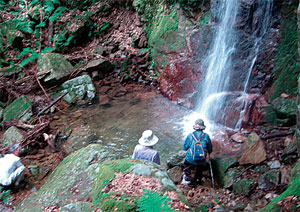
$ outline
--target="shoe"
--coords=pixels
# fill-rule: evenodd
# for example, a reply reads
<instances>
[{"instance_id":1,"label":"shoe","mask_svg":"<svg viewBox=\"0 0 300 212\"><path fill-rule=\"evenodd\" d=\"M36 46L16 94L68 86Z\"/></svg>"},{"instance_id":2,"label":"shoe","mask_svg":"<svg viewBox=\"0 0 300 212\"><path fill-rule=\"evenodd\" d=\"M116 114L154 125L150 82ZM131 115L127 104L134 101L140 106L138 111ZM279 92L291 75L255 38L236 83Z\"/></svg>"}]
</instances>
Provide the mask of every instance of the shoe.
<instances>
[{"instance_id":1,"label":"shoe","mask_svg":"<svg viewBox=\"0 0 300 212\"><path fill-rule=\"evenodd\" d=\"M182 183L181 181L181 185L188 185L192 182L190 181L186 181L183 177Z\"/></svg>"}]
</instances>

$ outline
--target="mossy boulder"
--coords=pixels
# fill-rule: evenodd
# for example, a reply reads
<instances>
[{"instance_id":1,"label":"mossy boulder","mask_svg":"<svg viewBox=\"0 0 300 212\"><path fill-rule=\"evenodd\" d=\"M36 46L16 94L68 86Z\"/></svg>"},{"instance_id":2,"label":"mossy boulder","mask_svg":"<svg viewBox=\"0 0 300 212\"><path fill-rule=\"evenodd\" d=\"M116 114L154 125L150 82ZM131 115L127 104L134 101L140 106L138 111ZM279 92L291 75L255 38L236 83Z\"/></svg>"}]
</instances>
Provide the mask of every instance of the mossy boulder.
<instances>
[{"instance_id":1,"label":"mossy boulder","mask_svg":"<svg viewBox=\"0 0 300 212\"><path fill-rule=\"evenodd\" d=\"M5 108L3 112L3 121L8 121L12 119L14 119L24 121L29 120L32 115L33 115L32 110L32 103L30 99L26 96L22 95Z\"/></svg>"},{"instance_id":2,"label":"mossy boulder","mask_svg":"<svg viewBox=\"0 0 300 212\"><path fill-rule=\"evenodd\" d=\"M298 160L298 161L291 171L291 177L294 178L298 175L300 174L300 160Z\"/></svg>"},{"instance_id":3,"label":"mossy boulder","mask_svg":"<svg viewBox=\"0 0 300 212\"><path fill-rule=\"evenodd\" d=\"M172 168L176 166L181 166L183 163L186 156L186 151L179 151L179 152L173 155L167 160L167 164L168 168Z\"/></svg>"},{"instance_id":4,"label":"mossy boulder","mask_svg":"<svg viewBox=\"0 0 300 212\"><path fill-rule=\"evenodd\" d=\"M227 157L229 158L216 158L212 159L212 164L215 171L215 174L218 179L220 183L224 185L225 183L224 178L225 180L226 173L228 169L233 167L237 165L238 164L237 160L236 160L233 158Z\"/></svg>"},{"instance_id":5,"label":"mossy boulder","mask_svg":"<svg viewBox=\"0 0 300 212\"><path fill-rule=\"evenodd\" d=\"M14 66L10 67L7 67L0 69L0 76L3 76L8 77L18 73L22 71L22 68L19 66Z\"/></svg>"},{"instance_id":6,"label":"mossy boulder","mask_svg":"<svg viewBox=\"0 0 300 212\"><path fill-rule=\"evenodd\" d=\"M60 54L54 53L45 53L40 56L38 60L38 72L42 73L40 72L50 71L50 73L41 75L40 78L42 78L44 82L51 84L56 83L62 82L72 73L74 69L72 65Z\"/></svg>"},{"instance_id":7,"label":"mossy boulder","mask_svg":"<svg viewBox=\"0 0 300 212\"><path fill-rule=\"evenodd\" d=\"M60 208L68 205L72 202L82 201L83 202L92 197L92 185L99 171L99 164L108 159L114 159L119 157L119 156L103 148L102 145L96 144L92 144L77 151L66 157L56 169L51 174L41 189L26 199L17 206L16 211L29 212L41 212L44 210L41 208L53 205L58 205Z\"/></svg>"},{"instance_id":8,"label":"mossy boulder","mask_svg":"<svg viewBox=\"0 0 300 212\"><path fill-rule=\"evenodd\" d=\"M63 83L60 87L60 94L62 94L68 92L67 96L66 94L63 99L69 104L81 105L84 104L92 102L95 96L96 92L96 90L93 84L92 80L89 75L83 75L67 81Z\"/></svg>"},{"instance_id":9,"label":"mossy boulder","mask_svg":"<svg viewBox=\"0 0 300 212\"><path fill-rule=\"evenodd\" d=\"M280 119L276 121L281 123L280 124L280 125L285 126L290 126L295 125L296 121L296 114L297 100L296 98L292 98L278 97L272 101L272 106L276 114L277 119Z\"/></svg>"},{"instance_id":10,"label":"mossy boulder","mask_svg":"<svg viewBox=\"0 0 300 212\"><path fill-rule=\"evenodd\" d=\"M0 24L0 35L1 37L6 39L6 40L12 48L16 48L21 49L22 47L22 40L24 36L24 34L20 31L18 30L16 25L14 21L9 20ZM2 44L1 47L3 44L3 39L0 39L0 44Z\"/></svg>"},{"instance_id":11,"label":"mossy boulder","mask_svg":"<svg viewBox=\"0 0 300 212\"><path fill-rule=\"evenodd\" d=\"M258 187L263 190L266 191L270 191L274 189L276 185L280 183L280 170L276 169L273 169L261 175L258 181Z\"/></svg>"},{"instance_id":12,"label":"mossy boulder","mask_svg":"<svg viewBox=\"0 0 300 212\"><path fill-rule=\"evenodd\" d=\"M233 192L236 194L240 194L246 196L248 196L250 193L254 188L256 184L255 180L251 179L243 179L239 181L234 183L233 186Z\"/></svg>"},{"instance_id":13,"label":"mossy boulder","mask_svg":"<svg viewBox=\"0 0 300 212\"><path fill-rule=\"evenodd\" d=\"M12 126L6 130L3 136L2 141L2 147L12 146L13 145L17 143L18 143L23 140L24 136L18 128L14 126Z\"/></svg>"},{"instance_id":14,"label":"mossy boulder","mask_svg":"<svg viewBox=\"0 0 300 212\"><path fill-rule=\"evenodd\" d=\"M231 188L233 185L236 179L244 170L244 168L240 167L238 168L233 168L227 169L229 170L225 173L224 180L224 188Z\"/></svg>"},{"instance_id":15,"label":"mossy boulder","mask_svg":"<svg viewBox=\"0 0 300 212\"><path fill-rule=\"evenodd\" d=\"M154 187L156 191L172 193L178 198L176 201L186 202L183 195L171 180L164 168L152 162L142 160L122 159L121 160L107 161L101 164L99 173L93 186L93 196L94 210L99 209L103 211L137 211L140 198L144 198L147 192L143 188L147 190L153 190ZM156 193L151 200L152 205L161 204L159 199L155 199ZM136 183L138 179L141 179L140 183Z\"/></svg>"}]
</instances>

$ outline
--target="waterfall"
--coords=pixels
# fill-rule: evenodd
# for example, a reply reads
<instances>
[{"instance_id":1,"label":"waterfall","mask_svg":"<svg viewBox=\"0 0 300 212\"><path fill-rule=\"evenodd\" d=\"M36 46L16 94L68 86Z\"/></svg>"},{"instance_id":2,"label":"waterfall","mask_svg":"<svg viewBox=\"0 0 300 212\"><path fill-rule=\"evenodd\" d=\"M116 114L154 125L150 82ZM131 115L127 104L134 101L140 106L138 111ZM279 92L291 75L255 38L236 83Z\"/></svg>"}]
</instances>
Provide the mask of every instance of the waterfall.
<instances>
[{"instance_id":1,"label":"waterfall","mask_svg":"<svg viewBox=\"0 0 300 212\"><path fill-rule=\"evenodd\" d=\"M243 68L246 69L240 78L244 79L238 82L239 86L230 86L236 74L235 71L236 67L234 67L233 58L235 56L237 47L243 44L238 35L238 31L236 25L240 4L240 0L224 0L218 1L217 16L219 21L211 49L203 65L205 77L199 86L200 94L195 109L205 119L225 125L224 121L229 110L227 109L230 107L231 113L239 113L238 118L235 123L227 127L236 128L240 128L247 105L247 91L252 70L255 64L263 38L269 28L270 22L270 15L272 8L272 0L257 0L255 4L256 12L258 11L258 15L253 17L252 24L253 28L247 42L251 44L248 50L248 56L244 58L247 63ZM237 104L236 99L240 99Z\"/></svg>"}]
</instances>

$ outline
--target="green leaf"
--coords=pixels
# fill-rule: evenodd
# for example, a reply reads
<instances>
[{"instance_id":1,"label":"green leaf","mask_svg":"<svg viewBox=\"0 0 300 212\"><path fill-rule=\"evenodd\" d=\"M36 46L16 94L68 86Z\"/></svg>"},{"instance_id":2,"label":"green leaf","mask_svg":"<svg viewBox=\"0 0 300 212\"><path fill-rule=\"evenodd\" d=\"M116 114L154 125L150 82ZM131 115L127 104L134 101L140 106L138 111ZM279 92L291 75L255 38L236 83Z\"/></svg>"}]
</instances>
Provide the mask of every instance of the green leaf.
<instances>
[{"instance_id":1,"label":"green leaf","mask_svg":"<svg viewBox=\"0 0 300 212\"><path fill-rule=\"evenodd\" d=\"M35 27L38 28L40 27L41 28L46 26L46 23L44 22L42 22Z\"/></svg>"},{"instance_id":2,"label":"green leaf","mask_svg":"<svg viewBox=\"0 0 300 212\"><path fill-rule=\"evenodd\" d=\"M33 6L39 2L39 0L32 0L31 2L31 6Z\"/></svg>"},{"instance_id":3,"label":"green leaf","mask_svg":"<svg viewBox=\"0 0 300 212\"><path fill-rule=\"evenodd\" d=\"M33 62L37 57L32 56L30 57L29 57L21 62L20 66L23 67L30 63L31 62Z\"/></svg>"},{"instance_id":4,"label":"green leaf","mask_svg":"<svg viewBox=\"0 0 300 212\"><path fill-rule=\"evenodd\" d=\"M49 14L53 11L54 7L54 4L50 1L46 1L45 3L45 7L44 8L45 14Z\"/></svg>"},{"instance_id":5,"label":"green leaf","mask_svg":"<svg viewBox=\"0 0 300 212\"><path fill-rule=\"evenodd\" d=\"M65 7L60 7L58 8L57 8L53 14L49 19L52 23L53 22L59 18L60 18L64 11L66 10Z\"/></svg>"},{"instance_id":6,"label":"green leaf","mask_svg":"<svg viewBox=\"0 0 300 212\"><path fill-rule=\"evenodd\" d=\"M41 53L45 53L49 52L53 50L53 48L49 47L50 48L46 48L42 50L41 49Z\"/></svg>"},{"instance_id":7,"label":"green leaf","mask_svg":"<svg viewBox=\"0 0 300 212\"><path fill-rule=\"evenodd\" d=\"M25 55L29 53L33 53L33 49L32 51L28 46L28 48L24 48L22 52L18 55L15 57L20 58Z\"/></svg>"},{"instance_id":8,"label":"green leaf","mask_svg":"<svg viewBox=\"0 0 300 212\"><path fill-rule=\"evenodd\" d=\"M60 0L53 0L53 3L56 4L60 4Z\"/></svg>"}]
</instances>

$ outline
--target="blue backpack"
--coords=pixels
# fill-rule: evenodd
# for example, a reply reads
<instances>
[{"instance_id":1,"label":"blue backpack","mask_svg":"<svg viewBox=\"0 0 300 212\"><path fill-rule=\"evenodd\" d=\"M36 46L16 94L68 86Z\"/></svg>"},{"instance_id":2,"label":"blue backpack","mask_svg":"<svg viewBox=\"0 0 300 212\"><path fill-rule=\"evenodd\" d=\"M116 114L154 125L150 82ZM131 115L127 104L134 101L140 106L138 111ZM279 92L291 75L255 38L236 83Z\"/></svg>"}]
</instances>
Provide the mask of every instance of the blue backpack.
<instances>
[{"instance_id":1,"label":"blue backpack","mask_svg":"<svg viewBox=\"0 0 300 212\"><path fill-rule=\"evenodd\" d=\"M203 131L202 134L199 139L198 141L193 133L192 134L192 135L196 142L191 146L190 151L194 161L203 160L204 160L206 156L205 157L205 152L201 143L200 142L202 138L205 133Z\"/></svg>"}]
</instances>

